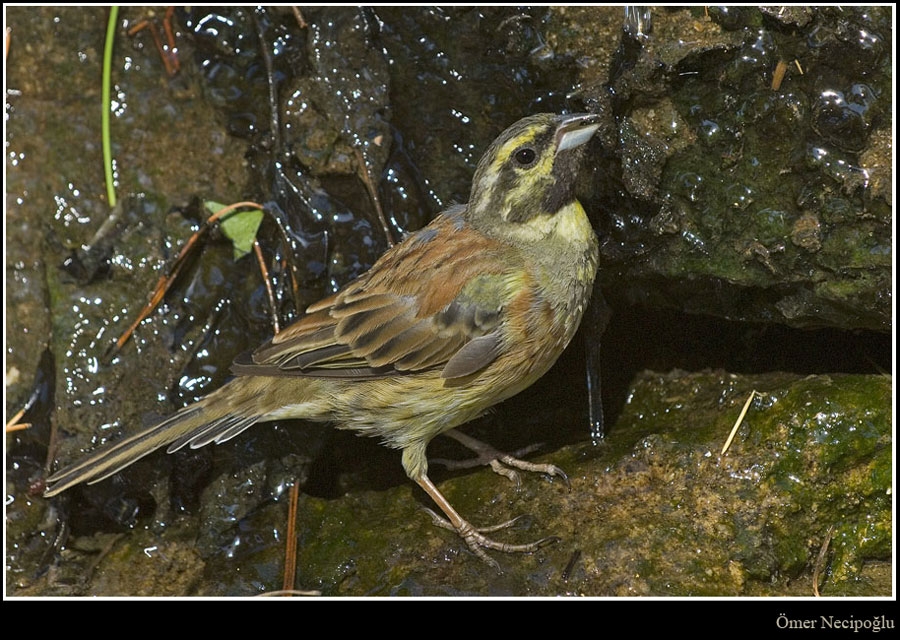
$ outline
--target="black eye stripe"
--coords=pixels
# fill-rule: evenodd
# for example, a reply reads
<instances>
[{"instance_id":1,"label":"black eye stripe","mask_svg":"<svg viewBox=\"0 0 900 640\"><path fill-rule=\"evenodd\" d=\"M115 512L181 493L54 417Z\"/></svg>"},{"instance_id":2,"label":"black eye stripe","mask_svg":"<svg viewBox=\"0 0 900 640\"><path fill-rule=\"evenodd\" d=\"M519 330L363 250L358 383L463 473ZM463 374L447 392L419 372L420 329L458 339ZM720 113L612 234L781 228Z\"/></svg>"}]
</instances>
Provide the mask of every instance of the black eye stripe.
<instances>
[{"instance_id":1,"label":"black eye stripe","mask_svg":"<svg viewBox=\"0 0 900 640\"><path fill-rule=\"evenodd\" d=\"M522 166L527 166L533 163L536 158L536 152L531 147L523 147L518 149L514 152L513 157L518 164Z\"/></svg>"}]
</instances>

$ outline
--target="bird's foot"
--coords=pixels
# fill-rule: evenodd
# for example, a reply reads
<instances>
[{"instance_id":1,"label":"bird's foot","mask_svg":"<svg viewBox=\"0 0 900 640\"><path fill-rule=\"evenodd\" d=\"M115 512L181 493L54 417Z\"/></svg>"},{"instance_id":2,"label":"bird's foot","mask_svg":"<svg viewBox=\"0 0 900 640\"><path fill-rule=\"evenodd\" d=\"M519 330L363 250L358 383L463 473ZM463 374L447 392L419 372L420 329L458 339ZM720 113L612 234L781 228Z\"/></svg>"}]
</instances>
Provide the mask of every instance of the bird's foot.
<instances>
[{"instance_id":1,"label":"bird's foot","mask_svg":"<svg viewBox=\"0 0 900 640\"><path fill-rule=\"evenodd\" d=\"M477 454L476 458L460 461L454 461L443 459L432 459L430 462L440 464L449 469L471 468L477 466L490 466L494 472L507 478L515 483L517 487L521 485L520 476L516 470L541 473L553 477L560 477L569 486L568 478L564 471L555 465L533 463L517 458L537 450L540 445L531 445L520 450L511 455L500 451L488 444L455 430L451 430L443 434L458 441L464 446Z\"/></svg>"},{"instance_id":2,"label":"bird's foot","mask_svg":"<svg viewBox=\"0 0 900 640\"><path fill-rule=\"evenodd\" d=\"M513 544L498 542L487 537L484 533L491 533L508 528L520 520L524 516L519 516L501 524L488 527L476 528L467 521L461 519L459 525L455 525L430 509L425 509L432 518L435 525L458 533L473 553L489 565L499 570L499 564L486 553L487 549L508 553L532 553L545 546L558 542L559 538L554 536L543 538L534 542L525 544Z\"/></svg>"}]
</instances>

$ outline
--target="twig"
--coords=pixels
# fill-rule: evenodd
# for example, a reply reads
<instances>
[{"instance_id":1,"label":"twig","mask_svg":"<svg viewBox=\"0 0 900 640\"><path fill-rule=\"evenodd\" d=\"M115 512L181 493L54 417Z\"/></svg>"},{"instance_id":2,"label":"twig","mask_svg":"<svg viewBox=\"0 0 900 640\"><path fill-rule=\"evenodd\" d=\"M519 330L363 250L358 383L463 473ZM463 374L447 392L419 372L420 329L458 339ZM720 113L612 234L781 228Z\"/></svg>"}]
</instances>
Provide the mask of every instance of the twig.
<instances>
[{"instance_id":1,"label":"twig","mask_svg":"<svg viewBox=\"0 0 900 640\"><path fill-rule=\"evenodd\" d=\"M832 538L834 534L835 525L831 525L826 533L825 539L820 549L814 569L813 578L813 590L815 597L820 597L819 588L819 574L825 562L825 558Z\"/></svg>"},{"instance_id":2,"label":"twig","mask_svg":"<svg viewBox=\"0 0 900 640\"><path fill-rule=\"evenodd\" d=\"M370 198L375 208L387 242L389 247L395 244L384 214L376 188L369 174L368 168L363 155L359 148L353 148L357 157L359 169L358 170L360 177L366 187Z\"/></svg>"},{"instance_id":3,"label":"twig","mask_svg":"<svg viewBox=\"0 0 900 640\"><path fill-rule=\"evenodd\" d=\"M254 240L253 245L254 251L267 294L271 310L273 327L274 334L278 334L280 331L278 316L278 312L274 295L264 257L260 246L258 240Z\"/></svg>"},{"instance_id":4,"label":"twig","mask_svg":"<svg viewBox=\"0 0 900 640\"><path fill-rule=\"evenodd\" d=\"M742 423L752 401L757 395L762 395L753 389L750 394L743 407L721 451L721 455L725 454L737 432L738 429Z\"/></svg>"},{"instance_id":5,"label":"twig","mask_svg":"<svg viewBox=\"0 0 900 640\"><path fill-rule=\"evenodd\" d=\"M561 575L562 581L568 582L569 579L575 567L576 563L580 560L582 553L581 549L576 549L573 553L564 570Z\"/></svg>"},{"instance_id":6,"label":"twig","mask_svg":"<svg viewBox=\"0 0 900 640\"><path fill-rule=\"evenodd\" d=\"M31 423L20 423L20 421L28 407L26 406L17 411L17 413L6 423L5 430L5 434L30 428Z\"/></svg>"},{"instance_id":7,"label":"twig","mask_svg":"<svg viewBox=\"0 0 900 640\"><path fill-rule=\"evenodd\" d=\"M168 6L163 22L163 27L166 34L169 47L167 54L164 58L164 64L167 58L170 60L173 70L169 72L169 65L166 66L170 76L180 70L180 62L178 55L174 32L171 23L175 8L174 6Z\"/></svg>"},{"instance_id":8,"label":"twig","mask_svg":"<svg viewBox=\"0 0 900 640\"><path fill-rule=\"evenodd\" d=\"M262 210L262 206L254 202L246 201L226 206L210 216L191 237L182 249L175 261L168 275L161 276L149 300L142 310L137 318L119 338L112 349L113 353L117 352L128 340L136 328L158 305L178 275L186 260L186 256L202 235L210 228L212 224L229 215L239 208L250 207Z\"/></svg>"},{"instance_id":9,"label":"twig","mask_svg":"<svg viewBox=\"0 0 900 640\"><path fill-rule=\"evenodd\" d=\"M302 29L308 28L308 25L304 19L300 10L296 5L291 7L298 24L298 26Z\"/></svg>"},{"instance_id":10,"label":"twig","mask_svg":"<svg viewBox=\"0 0 900 640\"><path fill-rule=\"evenodd\" d=\"M8 422L5 428L5 433L7 434L19 431L23 431L31 428L33 423L27 422L22 423L16 422ZM22 410L16 416L21 417Z\"/></svg>"},{"instance_id":11,"label":"twig","mask_svg":"<svg viewBox=\"0 0 900 640\"><path fill-rule=\"evenodd\" d=\"M296 524L299 494L299 484L295 481L291 488L289 496L289 508L286 538L286 545L285 566L283 578L283 590L286 595L292 595L294 586L296 571L297 542L296 539Z\"/></svg>"},{"instance_id":12,"label":"twig","mask_svg":"<svg viewBox=\"0 0 900 640\"><path fill-rule=\"evenodd\" d=\"M86 582L90 580L95 570L107 555L111 552L113 548L125 535L121 533L114 534L111 538L101 550L97 557L90 563L85 572L87 576Z\"/></svg>"},{"instance_id":13,"label":"twig","mask_svg":"<svg viewBox=\"0 0 900 640\"><path fill-rule=\"evenodd\" d=\"M180 69L180 62L178 58L175 37L171 24L171 20L174 14L174 6L169 6L163 20L163 28L166 35L167 43L165 46L160 37L158 28L152 21L144 19L136 24L126 32L131 38L144 29L148 29L150 32L160 57L165 67L167 73L170 77L175 75Z\"/></svg>"}]
</instances>

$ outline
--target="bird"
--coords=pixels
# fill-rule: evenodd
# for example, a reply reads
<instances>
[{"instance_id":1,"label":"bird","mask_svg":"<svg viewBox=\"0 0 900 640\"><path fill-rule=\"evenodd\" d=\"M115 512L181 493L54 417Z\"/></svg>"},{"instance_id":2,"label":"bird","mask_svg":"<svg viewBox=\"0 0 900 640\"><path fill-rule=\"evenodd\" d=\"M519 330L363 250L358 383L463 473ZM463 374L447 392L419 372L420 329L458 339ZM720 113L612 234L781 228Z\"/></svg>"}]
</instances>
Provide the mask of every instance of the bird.
<instances>
[{"instance_id":1,"label":"bird","mask_svg":"<svg viewBox=\"0 0 900 640\"><path fill-rule=\"evenodd\" d=\"M526 544L501 543L485 535L501 527L478 529L458 513L429 478L426 448L431 440L486 413L488 409L527 388L549 370L575 335L589 301L598 267L599 243L585 210L576 198L575 188L584 148L601 124L597 115L540 113L524 117L507 128L488 147L475 169L468 202L450 206L429 223L386 251L369 270L324 299L309 306L304 314L255 350L234 359L231 379L224 386L157 423L55 472L46 479L44 495L50 498L80 483L98 483L163 446L170 452L228 441L256 423L286 419L323 422L381 440L384 445L401 451L401 463L408 477L426 492L446 517L434 521L456 531L473 553L495 567L496 563L486 552L533 552L552 538Z\"/></svg>"}]
</instances>

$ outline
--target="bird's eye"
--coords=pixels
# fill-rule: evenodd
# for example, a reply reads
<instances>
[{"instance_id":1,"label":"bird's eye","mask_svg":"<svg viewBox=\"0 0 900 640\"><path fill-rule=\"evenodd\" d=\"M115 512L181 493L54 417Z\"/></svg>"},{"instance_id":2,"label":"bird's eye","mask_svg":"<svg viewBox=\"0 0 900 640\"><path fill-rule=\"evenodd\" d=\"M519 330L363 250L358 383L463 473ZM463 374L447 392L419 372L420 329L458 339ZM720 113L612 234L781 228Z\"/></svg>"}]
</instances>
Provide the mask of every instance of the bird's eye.
<instances>
[{"instance_id":1,"label":"bird's eye","mask_svg":"<svg viewBox=\"0 0 900 640\"><path fill-rule=\"evenodd\" d=\"M523 147L515 151L514 158L519 165L523 166L527 166L533 163L536 157L535 151L531 148L527 147Z\"/></svg>"}]
</instances>

